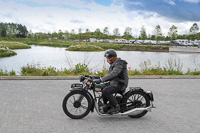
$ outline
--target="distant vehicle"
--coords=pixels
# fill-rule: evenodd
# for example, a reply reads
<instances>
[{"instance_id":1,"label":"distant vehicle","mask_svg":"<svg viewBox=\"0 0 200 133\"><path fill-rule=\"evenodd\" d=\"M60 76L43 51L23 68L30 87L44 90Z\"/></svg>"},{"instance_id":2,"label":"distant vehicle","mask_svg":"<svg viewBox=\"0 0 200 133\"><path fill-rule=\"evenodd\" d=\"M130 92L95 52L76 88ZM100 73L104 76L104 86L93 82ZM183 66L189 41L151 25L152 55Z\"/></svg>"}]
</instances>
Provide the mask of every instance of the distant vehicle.
<instances>
[{"instance_id":1,"label":"distant vehicle","mask_svg":"<svg viewBox=\"0 0 200 133\"><path fill-rule=\"evenodd\" d=\"M134 44L135 42L135 40L128 40L129 45L130 44Z\"/></svg>"},{"instance_id":2,"label":"distant vehicle","mask_svg":"<svg viewBox=\"0 0 200 133\"><path fill-rule=\"evenodd\" d=\"M115 42L118 43L127 43L129 42L125 39L115 39Z\"/></svg>"},{"instance_id":3,"label":"distant vehicle","mask_svg":"<svg viewBox=\"0 0 200 133\"><path fill-rule=\"evenodd\" d=\"M175 40L176 43L182 45L187 45L188 44L188 40L186 39L179 39Z\"/></svg>"}]
</instances>

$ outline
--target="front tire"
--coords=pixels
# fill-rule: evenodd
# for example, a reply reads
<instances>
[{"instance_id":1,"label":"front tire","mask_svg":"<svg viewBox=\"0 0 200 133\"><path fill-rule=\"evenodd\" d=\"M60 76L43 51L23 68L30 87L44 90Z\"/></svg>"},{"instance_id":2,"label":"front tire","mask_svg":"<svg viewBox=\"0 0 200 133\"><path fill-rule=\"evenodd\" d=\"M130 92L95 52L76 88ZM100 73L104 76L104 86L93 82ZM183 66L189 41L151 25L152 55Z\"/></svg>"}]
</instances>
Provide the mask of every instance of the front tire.
<instances>
[{"instance_id":1,"label":"front tire","mask_svg":"<svg viewBox=\"0 0 200 133\"><path fill-rule=\"evenodd\" d=\"M65 96L65 97L63 101L63 105L62 103L63 110L67 116L73 119L80 119L85 117L86 116L87 116L91 109L92 105L92 103L91 99L88 95L88 94L82 91L73 91L71 92Z\"/></svg>"},{"instance_id":2,"label":"front tire","mask_svg":"<svg viewBox=\"0 0 200 133\"><path fill-rule=\"evenodd\" d=\"M125 105L125 109L126 111L136 108L145 108L149 106L150 106L150 101L147 95L145 95L147 94L141 91L133 91L129 93L124 97L123 102L123 103L127 103ZM132 113L134 114L128 115L128 116L132 118L140 118L144 116L148 111L144 110L146 111L139 111Z\"/></svg>"}]
</instances>

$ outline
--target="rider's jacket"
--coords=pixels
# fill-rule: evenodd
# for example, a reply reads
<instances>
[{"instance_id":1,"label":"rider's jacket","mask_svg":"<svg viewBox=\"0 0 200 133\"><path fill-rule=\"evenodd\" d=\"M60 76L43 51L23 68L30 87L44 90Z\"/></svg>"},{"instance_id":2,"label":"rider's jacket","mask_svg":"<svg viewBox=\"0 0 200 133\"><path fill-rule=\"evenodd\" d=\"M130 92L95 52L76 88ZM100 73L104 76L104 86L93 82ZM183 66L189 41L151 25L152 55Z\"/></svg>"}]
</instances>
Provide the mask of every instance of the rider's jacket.
<instances>
[{"instance_id":1,"label":"rider's jacket","mask_svg":"<svg viewBox=\"0 0 200 133\"><path fill-rule=\"evenodd\" d=\"M110 67L109 70L108 75L107 75L103 77L102 76L102 80L103 82L110 81L110 85L113 86L117 87L118 84L121 83L125 85L126 87L128 84L128 77L127 66L127 62L125 60L121 60L121 58L117 58L111 65L110 63Z\"/></svg>"}]
</instances>

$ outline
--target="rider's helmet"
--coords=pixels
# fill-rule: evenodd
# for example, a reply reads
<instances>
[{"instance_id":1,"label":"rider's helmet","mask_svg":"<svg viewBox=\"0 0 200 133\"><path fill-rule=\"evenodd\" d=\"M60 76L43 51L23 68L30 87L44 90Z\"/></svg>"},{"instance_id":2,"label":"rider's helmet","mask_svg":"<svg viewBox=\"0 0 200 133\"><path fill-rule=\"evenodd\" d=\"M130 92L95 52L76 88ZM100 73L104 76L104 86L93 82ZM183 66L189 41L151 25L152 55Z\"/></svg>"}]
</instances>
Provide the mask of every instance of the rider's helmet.
<instances>
[{"instance_id":1,"label":"rider's helmet","mask_svg":"<svg viewBox=\"0 0 200 133\"><path fill-rule=\"evenodd\" d=\"M104 53L104 57L107 57L109 59L111 63L117 58L117 54L114 49L110 49L106 50L106 52Z\"/></svg>"}]
</instances>

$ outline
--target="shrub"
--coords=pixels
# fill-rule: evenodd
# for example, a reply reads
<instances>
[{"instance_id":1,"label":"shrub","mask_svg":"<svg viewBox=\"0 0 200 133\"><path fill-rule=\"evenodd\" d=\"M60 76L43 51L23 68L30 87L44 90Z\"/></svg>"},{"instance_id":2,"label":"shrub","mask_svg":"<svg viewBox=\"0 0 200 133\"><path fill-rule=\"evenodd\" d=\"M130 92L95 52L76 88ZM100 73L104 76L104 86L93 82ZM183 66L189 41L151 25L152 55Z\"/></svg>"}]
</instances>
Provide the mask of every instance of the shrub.
<instances>
[{"instance_id":1,"label":"shrub","mask_svg":"<svg viewBox=\"0 0 200 133\"><path fill-rule=\"evenodd\" d=\"M75 69L73 71L75 75L80 74L78 73L89 72L88 66L85 64L77 63L79 64L75 65Z\"/></svg>"}]
</instances>

